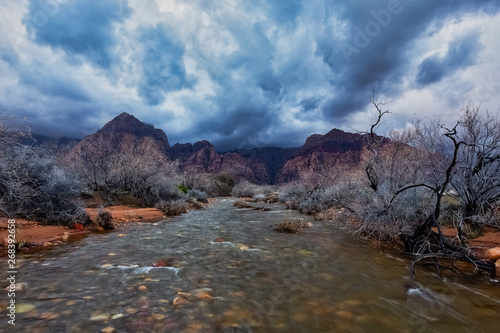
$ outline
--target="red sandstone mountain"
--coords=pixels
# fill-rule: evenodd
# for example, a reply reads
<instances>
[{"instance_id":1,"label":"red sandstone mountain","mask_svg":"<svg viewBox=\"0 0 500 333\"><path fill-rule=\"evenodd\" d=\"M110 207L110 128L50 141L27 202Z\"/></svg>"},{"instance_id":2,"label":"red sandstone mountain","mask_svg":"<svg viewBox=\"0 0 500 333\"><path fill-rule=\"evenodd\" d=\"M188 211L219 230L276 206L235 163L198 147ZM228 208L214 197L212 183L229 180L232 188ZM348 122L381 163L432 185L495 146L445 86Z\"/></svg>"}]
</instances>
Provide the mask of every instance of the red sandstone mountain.
<instances>
[{"instance_id":1,"label":"red sandstone mountain","mask_svg":"<svg viewBox=\"0 0 500 333\"><path fill-rule=\"evenodd\" d=\"M153 140L164 143L165 149L171 148L170 147L167 136L161 129L156 129L153 125L147 124L142 122L132 115L124 112L110 121L99 130L96 132L101 134L112 133L127 133L132 134L138 138L151 137Z\"/></svg>"},{"instance_id":2,"label":"red sandstone mountain","mask_svg":"<svg viewBox=\"0 0 500 333\"><path fill-rule=\"evenodd\" d=\"M256 181L254 173L249 164L242 156L236 153L232 153L220 154L216 152L214 147L211 145L196 152L181 164L181 169L184 171L199 173L208 173L215 174L223 172L229 173L239 180L244 179L252 181Z\"/></svg>"},{"instance_id":3,"label":"red sandstone mountain","mask_svg":"<svg viewBox=\"0 0 500 333\"><path fill-rule=\"evenodd\" d=\"M178 160L183 171L190 172L216 174L222 172L230 173L237 178L265 184L282 183L298 179L305 172L322 172L337 164L350 165L359 165L362 151L366 143L366 135L349 133L335 129L324 135L315 134L309 137L301 148L286 149L269 147L247 150L239 150L231 153L219 154L208 141L200 141L193 144L176 144L170 148L166 134L161 130L140 121L130 114L122 113L108 123L94 134L86 137L72 149L70 156L80 156L91 154L117 152L132 156L147 156L148 160L152 160L162 163L172 160Z\"/></svg>"},{"instance_id":4,"label":"red sandstone mountain","mask_svg":"<svg viewBox=\"0 0 500 333\"><path fill-rule=\"evenodd\" d=\"M82 166L88 167L93 166L98 172L109 172L104 170L106 165L115 165L122 166L126 164L159 164L169 162L165 152L169 149L168 139L164 132L140 121L133 116L127 113L122 113L108 123L94 134L86 136L72 148L66 157L77 163L83 163Z\"/></svg>"},{"instance_id":5,"label":"red sandstone mountain","mask_svg":"<svg viewBox=\"0 0 500 333\"><path fill-rule=\"evenodd\" d=\"M276 176L276 183L283 183L295 180L299 178L301 174L310 173L319 173L326 172L336 165L343 164L341 165L357 166L360 162L361 154L367 142L366 135L345 132L336 128L324 135L314 134L307 138L305 144L300 148L295 156L287 161Z\"/></svg>"},{"instance_id":6,"label":"red sandstone mountain","mask_svg":"<svg viewBox=\"0 0 500 333\"><path fill-rule=\"evenodd\" d=\"M189 143L181 144L177 143L170 148L168 153L170 158L173 160L179 160L183 162L196 153L201 150L208 148L213 147L208 141L204 140L203 141L199 141L194 144Z\"/></svg>"},{"instance_id":7,"label":"red sandstone mountain","mask_svg":"<svg viewBox=\"0 0 500 333\"><path fill-rule=\"evenodd\" d=\"M78 156L92 159L99 158L105 158L114 154L120 153L134 157L146 156L150 159L160 162L167 162L166 151L170 148L167 136L161 129L157 129L152 125L146 124L140 121L132 115L126 113L122 113L106 124L99 130L95 133L87 136L74 146L69 154L72 159Z\"/></svg>"}]
</instances>

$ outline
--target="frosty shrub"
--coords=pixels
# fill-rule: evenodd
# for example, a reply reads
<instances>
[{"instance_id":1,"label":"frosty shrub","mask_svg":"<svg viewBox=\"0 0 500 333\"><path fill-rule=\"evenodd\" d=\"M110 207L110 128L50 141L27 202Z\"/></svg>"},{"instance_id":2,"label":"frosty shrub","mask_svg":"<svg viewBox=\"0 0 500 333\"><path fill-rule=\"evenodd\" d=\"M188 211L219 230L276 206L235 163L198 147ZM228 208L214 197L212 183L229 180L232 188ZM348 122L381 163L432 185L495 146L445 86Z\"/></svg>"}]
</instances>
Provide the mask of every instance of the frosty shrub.
<instances>
[{"instance_id":1,"label":"frosty shrub","mask_svg":"<svg viewBox=\"0 0 500 333\"><path fill-rule=\"evenodd\" d=\"M156 208L157 208L163 212L166 216L175 216L180 215L187 212L188 210L188 203L185 201L181 199L176 199L178 200L166 201L160 201L157 205L156 203Z\"/></svg>"},{"instance_id":2,"label":"frosty shrub","mask_svg":"<svg viewBox=\"0 0 500 333\"><path fill-rule=\"evenodd\" d=\"M59 166L53 158L49 156L42 150L37 150L14 141L3 146L3 153L0 157L0 212L8 216L21 216L47 224L73 225L75 223L85 223L88 217L85 213L83 204L79 198L82 188L81 184L76 178Z\"/></svg>"},{"instance_id":3,"label":"frosty shrub","mask_svg":"<svg viewBox=\"0 0 500 333\"><path fill-rule=\"evenodd\" d=\"M232 196L236 197L245 198L249 198L254 197L254 196L259 194L259 186L250 183L250 182L246 181L242 181L235 185L235 186L232 191Z\"/></svg>"},{"instance_id":4,"label":"frosty shrub","mask_svg":"<svg viewBox=\"0 0 500 333\"><path fill-rule=\"evenodd\" d=\"M203 191L194 189L195 190L189 190L188 193L187 193L190 198L193 198L200 202L207 203L208 201L208 195L204 192Z\"/></svg>"}]
</instances>

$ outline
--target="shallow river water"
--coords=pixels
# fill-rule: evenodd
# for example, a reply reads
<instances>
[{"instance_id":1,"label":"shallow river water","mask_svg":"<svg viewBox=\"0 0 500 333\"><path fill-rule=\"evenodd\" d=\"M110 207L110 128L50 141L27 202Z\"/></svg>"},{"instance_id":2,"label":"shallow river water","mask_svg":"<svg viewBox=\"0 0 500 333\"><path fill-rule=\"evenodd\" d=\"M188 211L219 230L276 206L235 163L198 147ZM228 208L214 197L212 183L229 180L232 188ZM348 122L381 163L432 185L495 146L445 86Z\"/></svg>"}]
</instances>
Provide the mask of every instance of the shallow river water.
<instances>
[{"instance_id":1,"label":"shallow river water","mask_svg":"<svg viewBox=\"0 0 500 333\"><path fill-rule=\"evenodd\" d=\"M406 290L405 284L408 280L408 260L379 250L337 226L325 222L315 221L279 205L265 205L272 211L261 211L234 208L232 199L221 199L205 208L154 224L128 225L115 232L91 236L49 251L18 256L17 282L25 284L25 290L17 293L16 326L8 325L5 309L0 324L0 332L194 332L500 332L500 283L486 278L441 280L431 271L420 269L418 275L422 288ZM299 218L315 224L300 236L274 232L272 225L284 217ZM163 261L171 267L150 267L156 261ZM5 270L0 272L3 287L7 285ZM220 236L225 242L212 242Z\"/></svg>"}]
</instances>

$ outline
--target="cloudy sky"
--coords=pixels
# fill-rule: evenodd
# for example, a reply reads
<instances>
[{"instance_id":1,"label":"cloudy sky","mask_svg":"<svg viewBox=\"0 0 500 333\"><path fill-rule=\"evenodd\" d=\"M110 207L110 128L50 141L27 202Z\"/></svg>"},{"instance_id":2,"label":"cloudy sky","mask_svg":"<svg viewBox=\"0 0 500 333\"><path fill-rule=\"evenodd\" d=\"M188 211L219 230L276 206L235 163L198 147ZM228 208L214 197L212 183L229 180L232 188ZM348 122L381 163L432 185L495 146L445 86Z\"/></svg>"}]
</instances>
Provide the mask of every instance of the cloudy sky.
<instances>
[{"instance_id":1,"label":"cloudy sky","mask_svg":"<svg viewBox=\"0 0 500 333\"><path fill-rule=\"evenodd\" d=\"M0 109L16 110L30 119L34 132L79 138L94 132L121 112L130 112L141 120L163 129L172 144L208 139L221 151L258 146L300 146L311 133L325 133L334 127L350 131L367 129L372 111L368 98L372 89L393 101L389 108L395 114L387 119L386 128L400 128L413 119L441 115L444 121L453 121L465 105L481 105L482 109L497 112L500 106L500 12L500 0L468 0L169 0L0 0Z\"/></svg>"}]
</instances>

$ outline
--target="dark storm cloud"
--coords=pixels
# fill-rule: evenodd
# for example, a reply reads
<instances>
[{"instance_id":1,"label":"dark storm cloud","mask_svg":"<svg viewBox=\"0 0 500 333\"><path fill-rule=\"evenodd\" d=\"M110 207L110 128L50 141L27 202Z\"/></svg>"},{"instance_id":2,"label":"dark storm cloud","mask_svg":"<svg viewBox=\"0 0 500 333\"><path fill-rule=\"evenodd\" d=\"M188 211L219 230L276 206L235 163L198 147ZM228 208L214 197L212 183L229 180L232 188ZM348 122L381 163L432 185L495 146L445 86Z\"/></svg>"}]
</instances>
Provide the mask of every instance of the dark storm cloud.
<instances>
[{"instance_id":1,"label":"dark storm cloud","mask_svg":"<svg viewBox=\"0 0 500 333\"><path fill-rule=\"evenodd\" d=\"M303 8L302 0L275 1L270 1L264 0L260 3L265 6L269 6L269 10L271 17L282 24L287 24L294 21L300 14Z\"/></svg>"},{"instance_id":2,"label":"dark storm cloud","mask_svg":"<svg viewBox=\"0 0 500 333\"><path fill-rule=\"evenodd\" d=\"M351 1L338 5L332 1L326 1L331 8L329 12L340 16L350 28L345 40L334 40L328 35L321 36L317 53L323 56L324 60L330 67L333 72L338 74L333 83L335 94L325 105L323 112L326 118L332 121L341 122L349 115L366 105L368 100L367 96L370 90L374 88L388 95L396 96L400 93L401 81L408 69L408 48L431 24L435 24L435 30L453 15L457 15L465 10L472 11L487 9L490 14L498 11L498 1L477 1L472 4L468 1L432 1L388 0L390 1ZM443 72L441 77L451 73Z\"/></svg>"},{"instance_id":3,"label":"dark storm cloud","mask_svg":"<svg viewBox=\"0 0 500 333\"><path fill-rule=\"evenodd\" d=\"M195 103L186 101L186 105L193 110L204 110L204 112L197 112L196 117L193 121L194 125L190 134L200 138L207 138L211 135L210 140L216 147L220 151L229 151L241 146L245 146L248 139L253 136L261 130L269 127L274 120L275 114L268 109L273 105L262 95L258 96L259 89L246 89L242 87L236 82L229 80L224 88L225 94L211 99L209 109L207 109L207 102Z\"/></svg>"},{"instance_id":4,"label":"dark storm cloud","mask_svg":"<svg viewBox=\"0 0 500 333\"><path fill-rule=\"evenodd\" d=\"M47 45L55 49L61 49L70 56L80 55L93 64L103 68L109 68L113 61L113 51L116 44L116 36L113 28L115 23L121 22L130 15L131 11L126 0L96 0L50 1L29 0L28 13L22 20L35 42L43 45Z\"/></svg>"},{"instance_id":5,"label":"dark storm cloud","mask_svg":"<svg viewBox=\"0 0 500 333\"><path fill-rule=\"evenodd\" d=\"M478 41L479 35L473 35L465 38L461 38L453 41L449 44L447 53L443 58L438 55L433 55L427 58L420 64L417 76L417 82L421 85L428 85L440 81L443 77L452 75L458 70L474 64L478 52L481 48L481 45Z\"/></svg>"},{"instance_id":6,"label":"dark storm cloud","mask_svg":"<svg viewBox=\"0 0 500 333\"><path fill-rule=\"evenodd\" d=\"M41 134L49 136L75 138L81 138L84 136L95 132L96 122L89 120L97 114L95 105L79 102L56 101L52 106L49 112L41 112L35 109L27 111L22 111L23 116L30 120L28 124L33 133Z\"/></svg>"},{"instance_id":7,"label":"dark storm cloud","mask_svg":"<svg viewBox=\"0 0 500 333\"><path fill-rule=\"evenodd\" d=\"M167 93L185 88L191 88L195 79L187 76L183 58L184 57L185 47L182 41L177 38L165 25L158 25L154 27L141 29L139 39L143 46L143 56L141 60L143 68L142 78L138 88L139 95L145 99L148 105L156 105L164 101L166 91Z\"/></svg>"},{"instance_id":8,"label":"dark storm cloud","mask_svg":"<svg viewBox=\"0 0 500 333\"><path fill-rule=\"evenodd\" d=\"M322 102L322 97L320 96L314 96L312 97L306 98L300 101L300 104L305 112L312 111L310 110L315 110L319 107L321 100Z\"/></svg>"},{"instance_id":9,"label":"dark storm cloud","mask_svg":"<svg viewBox=\"0 0 500 333\"><path fill-rule=\"evenodd\" d=\"M57 97L76 102L88 102L91 100L90 93L83 88L77 80L75 80L64 73L58 71L53 68L49 68L39 61L35 61L27 67L23 66L19 66L18 70L20 83L34 89L45 96Z\"/></svg>"},{"instance_id":10,"label":"dark storm cloud","mask_svg":"<svg viewBox=\"0 0 500 333\"><path fill-rule=\"evenodd\" d=\"M452 87L447 79L474 65L487 45L481 45L483 31L467 31L444 37L449 50L439 54L426 43L420 51L420 41L440 36L445 26L475 15L497 15L500 4L497 0L414 1L408 0L292 0L284 1L252 0L185 0L134 2L122 0L26 0L27 6L18 15L27 29L26 43L0 43L0 70L6 70L0 78L0 83L16 92L14 98L0 90L3 106L27 109L36 127L45 131L52 125L62 133L86 133L94 131L123 110L164 129L173 143L208 139L221 151L267 145L300 146L308 134L327 131L334 127L351 126L355 116L369 105L368 97L372 89L392 99L403 96L409 88L422 91L427 85L439 82L444 100L459 100L445 95L461 86L460 95L471 90L474 83L456 81ZM0 24L0 32L8 31Z\"/></svg>"}]
</instances>

